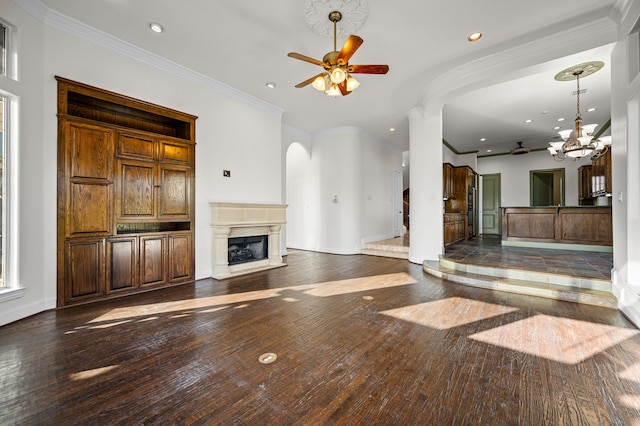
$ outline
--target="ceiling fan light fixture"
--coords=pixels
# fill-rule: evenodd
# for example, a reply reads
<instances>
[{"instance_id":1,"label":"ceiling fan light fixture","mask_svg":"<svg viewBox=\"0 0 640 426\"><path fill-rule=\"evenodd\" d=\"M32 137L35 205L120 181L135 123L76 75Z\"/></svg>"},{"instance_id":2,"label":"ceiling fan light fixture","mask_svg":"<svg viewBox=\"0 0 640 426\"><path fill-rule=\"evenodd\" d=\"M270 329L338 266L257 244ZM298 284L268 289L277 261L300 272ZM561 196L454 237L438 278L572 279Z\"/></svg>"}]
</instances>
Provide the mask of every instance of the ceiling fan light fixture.
<instances>
[{"instance_id":1,"label":"ceiling fan light fixture","mask_svg":"<svg viewBox=\"0 0 640 426\"><path fill-rule=\"evenodd\" d=\"M325 75L320 75L315 78L312 83L312 87L317 90L320 91L325 91L326 87L325 81L326 77L326 73Z\"/></svg>"},{"instance_id":2,"label":"ceiling fan light fixture","mask_svg":"<svg viewBox=\"0 0 640 426\"><path fill-rule=\"evenodd\" d=\"M329 96L336 97L341 95L341 92L337 84L332 84L329 89L324 92Z\"/></svg>"},{"instance_id":3,"label":"ceiling fan light fixture","mask_svg":"<svg viewBox=\"0 0 640 426\"><path fill-rule=\"evenodd\" d=\"M311 84L316 90L323 91L330 96L346 96L359 86L359 82L350 76L351 73L358 74L386 74L389 70L389 65L350 65L349 61L353 55L363 43L363 39L355 34L350 34L340 50L337 47L337 37L338 23L344 18L343 11L337 10L333 0L313 0L309 2L308 10L314 10L307 18L317 16L316 3L321 4L328 9L328 16L323 13L319 15L327 16L333 27L333 50L324 55L322 61L291 51L287 56L323 67L323 72L296 85L295 88L301 88ZM365 4L364 0L358 0L355 5L348 1L348 17L352 15ZM324 79L319 78L326 75Z\"/></svg>"},{"instance_id":4,"label":"ceiling fan light fixture","mask_svg":"<svg viewBox=\"0 0 640 426\"><path fill-rule=\"evenodd\" d=\"M337 66L332 69L330 74L331 82L335 84L339 84L343 82L347 77L347 74L345 70L338 66Z\"/></svg>"},{"instance_id":5,"label":"ceiling fan light fixture","mask_svg":"<svg viewBox=\"0 0 640 426\"><path fill-rule=\"evenodd\" d=\"M347 86L347 91L351 92L352 91L358 88L360 84L355 78L350 75L349 75L347 79L346 88Z\"/></svg>"}]
</instances>

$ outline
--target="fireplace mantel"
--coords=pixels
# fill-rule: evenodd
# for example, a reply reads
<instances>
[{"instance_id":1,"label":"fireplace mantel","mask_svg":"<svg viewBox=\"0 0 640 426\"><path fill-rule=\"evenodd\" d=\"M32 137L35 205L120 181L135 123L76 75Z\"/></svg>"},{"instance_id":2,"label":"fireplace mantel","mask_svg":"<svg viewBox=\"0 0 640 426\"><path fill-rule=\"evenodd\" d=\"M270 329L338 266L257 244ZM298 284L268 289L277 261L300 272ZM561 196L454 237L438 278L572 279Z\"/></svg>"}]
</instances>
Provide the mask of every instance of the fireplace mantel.
<instances>
[{"instance_id":1,"label":"fireplace mantel","mask_svg":"<svg viewBox=\"0 0 640 426\"><path fill-rule=\"evenodd\" d=\"M211 225L213 233L213 247L212 251L213 263L213 278L222 279L286 265L283 261L280 252L280 233L282 225L286 223L286 205L211 202ZM233 265L228 265L228 239L236 237L258 236L265 235L269 236L268 248L269 252L268 259Z\"/></svg>"}]
</instances>

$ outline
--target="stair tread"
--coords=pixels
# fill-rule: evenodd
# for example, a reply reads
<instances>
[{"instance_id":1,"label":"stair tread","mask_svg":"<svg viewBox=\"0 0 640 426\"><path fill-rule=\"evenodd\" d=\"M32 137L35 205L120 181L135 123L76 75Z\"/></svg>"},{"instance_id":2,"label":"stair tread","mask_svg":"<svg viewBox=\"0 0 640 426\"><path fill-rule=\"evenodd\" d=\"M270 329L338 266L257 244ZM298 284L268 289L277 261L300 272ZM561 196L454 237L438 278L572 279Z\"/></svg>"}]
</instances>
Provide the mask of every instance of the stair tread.
<instances>
[{"instance_id":1,"label":"stair tread","mask_svg":"<svg viewBox=\"0 0 640 426\"><path fill-rule=\"evenodd\" d=\"M446 275L445 279L463 284L471 285L499 290L510 291L536 296L547 297L552 297L556 299L572 301L579 301L613 307L617 301L616 297L609 291L590 289L566 285L552 284L551 283L494 276L461 271L443 266L438 261L425 261L423 267L438 271ZM466 282L462 282L463 279L474 280L474 283ZM487 283L487 285L483 287L482 282ZM455 280L456 276L461 280ZM498 286L502 288L494 288Z\"/></svg>"},{"instance_id":2,"label":"stair tread","mask_svg":"<svg viewBox=\"0 0 640 426\"><path fill-rule=\"evenodd\" d=\"M519 273L525 272L532 275L538 275L556 277L568 277L568 275L558 273L538 271L515 268L512 268L500 266L486 266L468 262L451 259L448 258L443 260L448 263L453 263L477 268L486 269L498 270L503 271L513 271ZM609 282L611 281L605 278L593 277L577 277L584 280L588 280L604 282ZM438 263L438 261L427 261L432 262Z\"/></svg>"}]
</instances>

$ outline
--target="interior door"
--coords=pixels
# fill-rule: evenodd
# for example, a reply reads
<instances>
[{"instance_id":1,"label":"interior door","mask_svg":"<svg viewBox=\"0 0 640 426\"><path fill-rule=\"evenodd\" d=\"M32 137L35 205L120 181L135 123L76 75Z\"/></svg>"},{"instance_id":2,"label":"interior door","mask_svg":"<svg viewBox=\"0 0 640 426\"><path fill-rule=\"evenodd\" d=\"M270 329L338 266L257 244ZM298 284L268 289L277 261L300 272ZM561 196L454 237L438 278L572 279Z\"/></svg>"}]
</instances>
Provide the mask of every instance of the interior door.
<instances>
[{"instance_id":1,"label":"interior door","mask_svg":"<svg viewBox=\"0 0 640 426\"><path fill-rule=\"evenodd\" d=\"M482 234L489 234L500 235L501 233L501 174L489 174L487 175L482 175Z\"/></svg>"}]
</instances>

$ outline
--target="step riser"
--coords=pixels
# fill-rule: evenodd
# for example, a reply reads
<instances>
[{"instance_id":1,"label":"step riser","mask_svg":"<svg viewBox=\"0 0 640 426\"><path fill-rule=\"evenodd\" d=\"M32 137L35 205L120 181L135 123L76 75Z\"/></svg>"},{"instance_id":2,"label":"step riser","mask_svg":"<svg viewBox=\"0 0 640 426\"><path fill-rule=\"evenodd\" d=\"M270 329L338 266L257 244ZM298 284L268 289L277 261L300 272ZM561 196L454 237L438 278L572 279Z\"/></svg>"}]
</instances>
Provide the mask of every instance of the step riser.
<instances>
[{"instance_id":1,"label":"step riser","mask_svg":"<svg viewBox=\"0 0 640 426\"><path fill-rule=\"evenodd\" d=\"M401 252L395 251L380 250L370 249L362 249L361 254L377 256L385 257L389 257L403 259L408 259L408 253Z\"/></svg>"}]
</instances>

